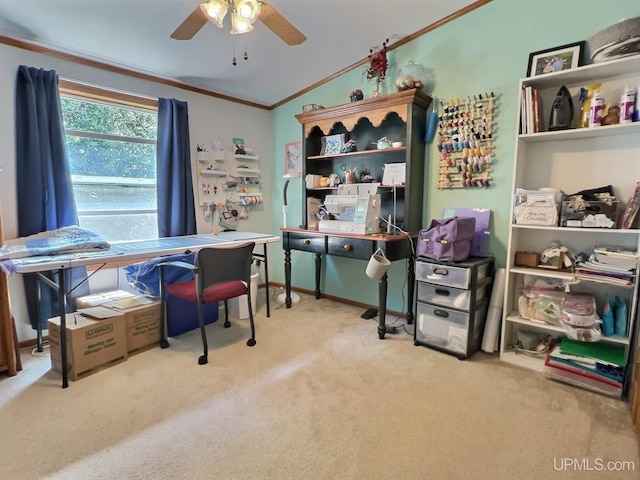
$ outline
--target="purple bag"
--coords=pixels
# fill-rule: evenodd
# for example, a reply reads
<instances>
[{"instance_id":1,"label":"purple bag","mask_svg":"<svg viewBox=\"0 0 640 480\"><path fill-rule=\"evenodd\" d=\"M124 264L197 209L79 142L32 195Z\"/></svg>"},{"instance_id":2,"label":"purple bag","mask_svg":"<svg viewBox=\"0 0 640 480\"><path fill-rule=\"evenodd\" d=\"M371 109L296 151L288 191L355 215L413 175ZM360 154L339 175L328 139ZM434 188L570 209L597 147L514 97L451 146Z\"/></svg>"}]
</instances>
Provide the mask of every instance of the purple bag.
<instances>
[{"instance_id":1,"label":"purple bag","mask_svg":"<svg viewBox=\"0 0 640 480\"><path fill-rule=\"evenodd\" d=\"M429 229L420 231L418 236L417 253L417 257L425 257L441 261L462 261L469 257L471 246L475 232L475 217L453 217L445 219L432 219Z\"/></svg>"}]
</instances>

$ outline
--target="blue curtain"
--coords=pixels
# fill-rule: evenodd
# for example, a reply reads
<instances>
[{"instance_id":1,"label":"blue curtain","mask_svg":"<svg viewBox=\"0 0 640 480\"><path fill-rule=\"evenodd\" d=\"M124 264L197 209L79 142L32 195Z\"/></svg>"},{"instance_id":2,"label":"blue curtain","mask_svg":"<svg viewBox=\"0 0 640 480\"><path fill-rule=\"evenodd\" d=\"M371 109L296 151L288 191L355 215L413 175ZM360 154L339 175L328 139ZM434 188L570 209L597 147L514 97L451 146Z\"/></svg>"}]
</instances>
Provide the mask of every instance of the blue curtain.
<instances>
[{"instance_id":1,"label":"blue curtain","mask_svg":"<svg viewBox=\"0 0 640 480\"><path fill-rule=\"evenodd\" d=\"M157 153L157 171L158 197L157 201L159 236L163 237L196 234L195 210L190 157L190 145L187 103L172 99L166 99L160 98L158 108Z\"/></svg>"},{"instance_id":2,"label":"blue curtain","mask_svg":"<svg viewBox=\"0 0 640 480\"><path fill-rule=\"evenodd\" d=\"M17 73L16 94L16 158L18 233L21 237L59 228L79 224L71 181L58 88L58 76L56 72L20 65ZM38 328L38 316L40 326L45 329L47 319L58 315L57 293L47 286L42 286L38 312L38 289L36 275L24 275L25 291L32 328ZM86 268L75 268L67 271L67 286L77 286L86 276ZM74 292L74 296L87 293L89 288L85 285ZM51 275L52 280L57 281L57 275Z\"/></svg>"}]
</instances>

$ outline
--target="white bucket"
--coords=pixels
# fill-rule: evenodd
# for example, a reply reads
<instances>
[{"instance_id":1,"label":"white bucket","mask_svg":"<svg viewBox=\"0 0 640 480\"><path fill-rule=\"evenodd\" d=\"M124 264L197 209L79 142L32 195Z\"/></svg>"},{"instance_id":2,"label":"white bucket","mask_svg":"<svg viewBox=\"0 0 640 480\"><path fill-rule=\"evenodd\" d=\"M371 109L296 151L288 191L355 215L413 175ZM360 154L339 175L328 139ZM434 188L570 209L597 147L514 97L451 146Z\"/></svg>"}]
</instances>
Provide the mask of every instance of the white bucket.
<instances>
[{"instance_id":1,"label":"white bucket","mask_svg":"<svg viewBox=\"0 0 640 480\"><path fill-rule=\"evenodd\" d=\"M228 300L229 314L230 316L241 319L249 319L249 314L246 295L241 295L241 296ZM252 311L255 317L257 311L257 301L259 285L260 275L259 269L256 265L252 265L252 272L250 286Z\"/></svg>"},{"instance_id":2,"label":"white bucket","mask_svg":"<svg viewBox=\"0 0 640 480\"><path fill-rule=\"evenodd\" d=\"M382 250L379 247L373 254L370 259L366 269L366 273L368 277L375 280L379 280L384 276L388 269L391 262L387 259Z\"/></svg>"}]
</instances>

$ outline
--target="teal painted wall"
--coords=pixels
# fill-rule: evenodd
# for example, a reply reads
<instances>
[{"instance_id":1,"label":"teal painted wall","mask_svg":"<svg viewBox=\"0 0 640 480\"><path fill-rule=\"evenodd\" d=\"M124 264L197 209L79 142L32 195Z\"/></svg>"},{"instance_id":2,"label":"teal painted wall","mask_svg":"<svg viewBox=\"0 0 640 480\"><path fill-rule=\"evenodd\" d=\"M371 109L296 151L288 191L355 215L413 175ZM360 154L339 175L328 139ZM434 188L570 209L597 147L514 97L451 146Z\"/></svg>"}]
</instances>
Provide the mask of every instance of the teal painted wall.
<instances>
[{"instance_id":1,"label":"teal painted wall","mask_svg":"<svg viewBox=\"0 0 640 480\"><path fill-rule=\"evenodd\" d=\"M425 185L426 194L423 223L427 225L432 218L441 218L442 208L456 206L492 209L490 250L496 257L498 268L505 265L512 183L512 173L517 120L518 80L526 75L529 53L583 40L600 29L626 18L640 16L640 2L633 0L495 0L389 53L390 68L388 76L392 83L397 68L411 60L424 65L429 70L426 90L436 101L493 91L498 97L495 120L493 186L486 190L438 190L435 186L439 157L435 144L429 145L425 160L428 164ZM360 87L368 96L373 88L364 78L360 67L274 110L272 114L274 168L272 172L273 196L273 231L277 232L283 221L281 209L284 166L284 144L302 138L302 128L293 115L301 112L304 104L313 103L329 106L347 103L349 91ZM325 260L321 289L325 293L373 305L377 304L377 283L365 276L366 262L330 257ZM292 285L314 290L314 255L292 251ZM389 272L390 283L388 309L406 311L404 272L407 266L402 262L394 262ZM301 224L302 180L291 180L288 190L288 226ZM271 278L275 281L284 282L282 249L273 248L271 252ZM380 31L381 42L391 32ZM584 58L589 59L588 47Z\"/></svg>"}]
</instances>

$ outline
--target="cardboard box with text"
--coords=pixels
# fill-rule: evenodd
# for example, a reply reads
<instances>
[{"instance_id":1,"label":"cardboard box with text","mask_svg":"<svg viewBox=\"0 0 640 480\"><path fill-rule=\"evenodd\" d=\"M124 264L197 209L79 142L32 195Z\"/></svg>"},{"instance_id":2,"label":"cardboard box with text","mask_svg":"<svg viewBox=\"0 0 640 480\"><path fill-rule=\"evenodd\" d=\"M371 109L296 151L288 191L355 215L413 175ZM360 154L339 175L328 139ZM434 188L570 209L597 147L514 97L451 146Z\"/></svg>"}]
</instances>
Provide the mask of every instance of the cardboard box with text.
<instances>
[{"instance_id":1,"label":"cardboard box with text","mask_svg":"<svg viewBox=\"0 0 640 480\"><path fill-rule=\"evenodd\" d=\"M131 355L144 351L159 345L160 339L161 304L160 300L152 300L147 297L142 297L138 296L130 299L124 299L104 305L111 309L124 315L125 319L126 341L128 354Z\"/></svg>"},{"instance_id":2,"label":"cardboard box with text","mask_svg":"<svg viewBox=\"0 0 640 480\"><path fill-rule=\"evenodd\" d=\"M93 320L77 312L66 315L66 336L67 366L68 378L74 381L85 377L123 361L127 360L127 350L125 330L124 315L118 315L102 320ZM48 319L48 328L50 348L51 366L54 371L62 374L62 366L60 334L60 317Z\"/></svg>"}]
</instances>

